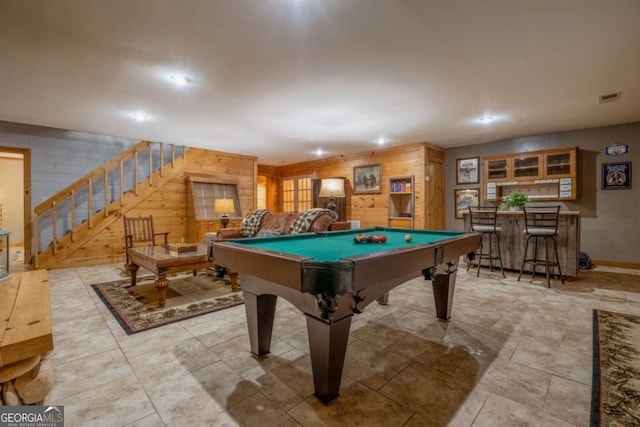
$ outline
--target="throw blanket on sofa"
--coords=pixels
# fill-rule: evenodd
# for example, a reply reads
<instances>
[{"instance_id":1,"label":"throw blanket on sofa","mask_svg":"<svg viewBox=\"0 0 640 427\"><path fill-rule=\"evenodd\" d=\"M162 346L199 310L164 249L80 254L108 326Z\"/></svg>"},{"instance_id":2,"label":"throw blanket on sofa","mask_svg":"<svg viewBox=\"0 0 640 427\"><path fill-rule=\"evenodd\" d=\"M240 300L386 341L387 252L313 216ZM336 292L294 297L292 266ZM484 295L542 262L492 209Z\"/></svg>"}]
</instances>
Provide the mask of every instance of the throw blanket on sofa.
<instances>
[{"instance_id":1,"label":"throw blanket on sofa","mask_svg":"<svg viewBox=\"0 0 640 427\"><path fill-rule=\"evenodd\" d=\"M254 209L256 210L251 210L243 220L241 227L241 232L242 236L247 237L251 237L255 235L258 231L260 227L262 220L267 213L270 211L266 209Z\"/></svg>"},{"instance_id":2,"label":"throw blanket on sofa","mask_svg":"<svg viewBox=\"0 0 640 427\"><path fill-rule=\"evenodd\" d=\"M298 234L307 232L314 221L320 214L328 213L332 216L334 221L337 219L337 215L334 211L326 209L320 208L312 208L301 213L294 221L291 226L290 230L290 234Z\"/></svg>"}]
</instances>

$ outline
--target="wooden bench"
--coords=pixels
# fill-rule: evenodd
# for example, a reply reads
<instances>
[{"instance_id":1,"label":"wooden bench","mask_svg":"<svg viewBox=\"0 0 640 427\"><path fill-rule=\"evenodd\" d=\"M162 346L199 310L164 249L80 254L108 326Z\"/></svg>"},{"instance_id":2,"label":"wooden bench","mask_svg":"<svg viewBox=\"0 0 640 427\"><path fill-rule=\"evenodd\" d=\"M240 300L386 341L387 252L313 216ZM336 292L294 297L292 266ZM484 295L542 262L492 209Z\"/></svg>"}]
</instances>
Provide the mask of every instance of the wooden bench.
<instances>
[{"instance_id":1,"label":"wooden bench","mask_svg":"<svg viewBox=\"0 0 640 427\"><path fill-rule=\"evenodd\" d=\"M53 343L49 284L47 270L36 270L20 273L15 273L7 280L0 282L0 367L39 355L44 355L53 349Z\"/></svg>"}]
</instances>

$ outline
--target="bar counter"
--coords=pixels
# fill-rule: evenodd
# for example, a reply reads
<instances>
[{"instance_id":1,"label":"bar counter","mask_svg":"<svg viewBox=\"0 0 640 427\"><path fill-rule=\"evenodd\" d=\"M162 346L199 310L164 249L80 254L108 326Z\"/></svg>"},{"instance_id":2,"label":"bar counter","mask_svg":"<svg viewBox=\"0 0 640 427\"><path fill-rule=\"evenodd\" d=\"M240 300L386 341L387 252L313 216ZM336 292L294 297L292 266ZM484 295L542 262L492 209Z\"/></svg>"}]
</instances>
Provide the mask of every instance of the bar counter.
<instances>
[{"instance_id":1,"label":"bar counter","mask_svg":"<svg viewBox=\"0 0 640 427\"><path fill-rule=\"evenodd\" d=\"M526 241L524 211L498 211L497 223L502 229L500 236L501 253L504 269L519 271L523 260ZM570 280L576 277L579 271L580 235L580 211L564 211L560 210L558 229L559 235L556 239L557 241L561 267L563 276ZM469 213L464 213L464 230L470 230L470 224ZM543 267L538 267L537 272L544 273ZM542 245L539 249L539 254L544 249ZM489 264L483 260L482 266ZM530 267L526 265L525 274ZM494 259L494 266L499 265ZM553 252L550 246L550 257Z\"/></svg>"}]
</instances>

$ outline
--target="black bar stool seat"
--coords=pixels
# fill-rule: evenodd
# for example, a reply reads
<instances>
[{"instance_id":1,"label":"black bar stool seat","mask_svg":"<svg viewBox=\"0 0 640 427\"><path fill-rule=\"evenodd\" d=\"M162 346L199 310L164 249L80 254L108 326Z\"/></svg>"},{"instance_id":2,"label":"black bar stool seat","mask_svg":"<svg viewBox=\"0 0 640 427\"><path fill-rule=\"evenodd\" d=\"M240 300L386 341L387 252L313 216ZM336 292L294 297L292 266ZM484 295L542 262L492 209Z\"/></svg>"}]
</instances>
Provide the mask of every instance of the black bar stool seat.
<instances>
[{"instance_id":1,"label":"black bar stool seat","mask_svg":"<svg viewBox=\"0 0 640 427\"><path fill-rule=\"evenodd\" d=\"M525 223L525 235L527 236L523 260L518 278L520 280L526 264L531 264L531 269L532 279L535 275L536 267L544 266L548 287L550 287L550 270L553 271L557 266L559 279L564 284L557 248L558 225L560 206L549 206L547 207L524 207ZM549 258L549 244L553 245L554 258ZM528 256L530 242L532 244L533 254ZM539 243L540 239L544 245L541 251L538 251Z\"/></svg>"},{"instance_id":2,"label":"black bar stool seat","mask_svg":"<svg viewBox=\"0 0 640 427\"><path fill-rule=\"evenodd\" d=\"M502 275L506 278L503 268L500 245L500 237L501 227L497 225L497 207L469 207L470 221L470 231L481 233L481 238L480 245L475 253L478 265L477 276L479 276L480 267L483 259L488 260L489 262L490 271L493 271L493 261L498 260ZM488 239L488 251L484 243ZM467 270L468 272L471 262L467 262ZM493 244L494 240L497 251L494 251Z\"/></svg>"}]
</instances>

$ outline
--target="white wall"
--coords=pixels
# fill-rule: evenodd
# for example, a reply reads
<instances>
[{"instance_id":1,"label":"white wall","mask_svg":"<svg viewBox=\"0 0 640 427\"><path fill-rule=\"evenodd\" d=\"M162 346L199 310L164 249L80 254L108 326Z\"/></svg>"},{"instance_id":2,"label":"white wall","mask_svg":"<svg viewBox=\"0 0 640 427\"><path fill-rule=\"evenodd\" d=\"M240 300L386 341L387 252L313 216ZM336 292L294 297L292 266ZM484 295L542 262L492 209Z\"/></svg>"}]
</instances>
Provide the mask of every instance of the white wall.
<instances>
[{"instance_id":1,"label":"white wall","mask_svg":"<svg viewBox=\"0 0 640 427\"><path fill-rule=\"evenodd\" d=\"M36 126L24 125L6 122L0 122L0 146L27 148L31 150L31 193L32 209L62 189L137 143L138 140L62 130Z\"/></svg>"},{"instance_id":2,"label":"white wall","mask_svg":"<svg viewBox=\"0 0 640 427\"><path fill-rule=\"evenodd\" d=\"M639 178L640 170L636 170L632 188L628 190L601 190L601 175L602 163L625 161L632 161L632 167L640 168L640 122L629 124L517 138L445 150L446 196L446 228L450 230L463 230L463 221L454 218L454 189L463 188L482 187L482 165L484 156L524 152L557 148L578 147L578 200L562 202L563 210L581 211L581 250L587 253L595 260L640 264L640 185ZM480 156L480 185L455 185L455 163L457 158L464 158ZM629 154L616 157L605 156L605 148L612 143L628 144L630 149Z\"/></svg>"}]
</instances>

